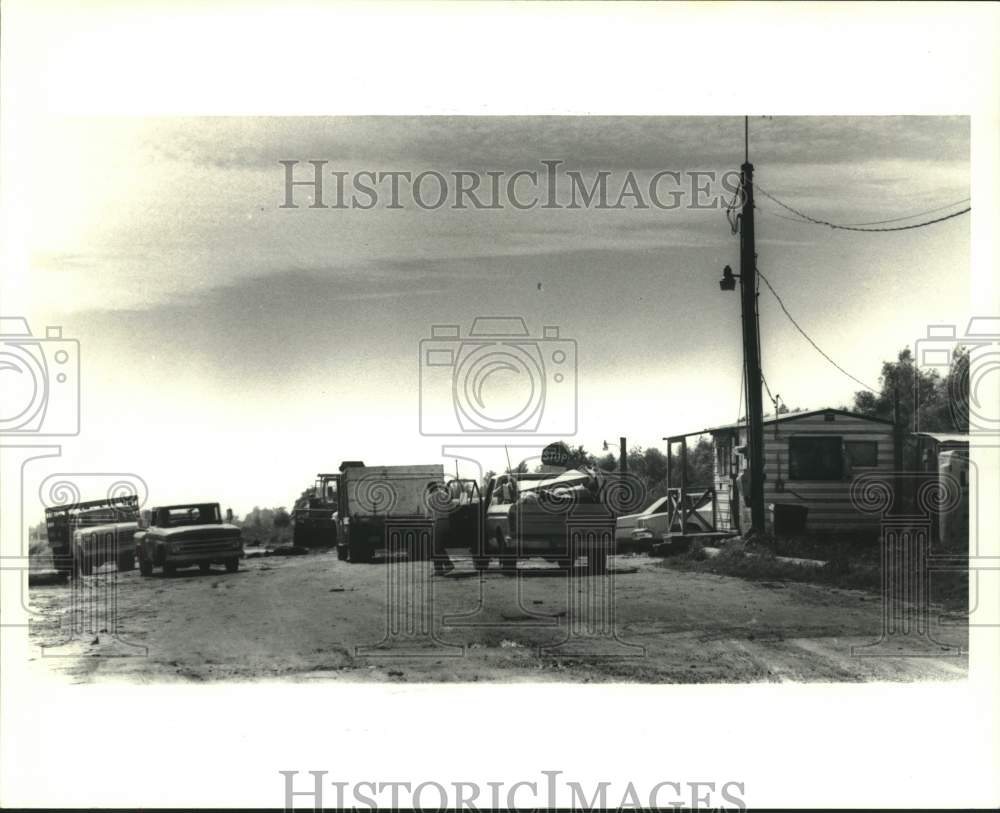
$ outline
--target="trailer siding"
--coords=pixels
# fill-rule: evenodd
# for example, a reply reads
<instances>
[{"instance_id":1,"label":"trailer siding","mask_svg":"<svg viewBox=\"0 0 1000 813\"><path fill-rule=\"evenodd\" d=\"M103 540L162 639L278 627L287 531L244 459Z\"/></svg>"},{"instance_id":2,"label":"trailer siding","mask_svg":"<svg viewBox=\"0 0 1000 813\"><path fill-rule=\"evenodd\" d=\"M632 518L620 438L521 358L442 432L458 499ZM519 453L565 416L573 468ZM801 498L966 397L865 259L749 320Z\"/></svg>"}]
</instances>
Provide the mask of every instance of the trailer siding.
<instances>
[{"instance_id":1,"label":"trailer siding","mask_svg":"<svg viewBox=\"0 0 1000 813\"><path fill-rule=\"evenodd\" d=\"M860 512L851 502L850 491L854 476L879 470L889 475L894 471L894 434L892 425L863 417L835 412L820 412L786 418L765 425L764 454L764 497L766 506L776 503L803 505L808 508L807 530L826 532L847 531L877 527L879 516ZM790 439L794 437L816 437L838 436L844 441L873 441L878 444L875 467L853 467L841 480L791 479L789 475ZM732 448L747 444L746 426L736 428L723 427L709 431L717 445L713 478L719 501L718 523L720 530L747 529L750 521L750 511L740 498L738 526L730 510L732 483L727 468L729 461L719 459L718 444L732 437ZM767 527L771 531L771 513L767 511ZM741 456L738 462L745 468L746 458Z\"/></svg>"}]
</instances>

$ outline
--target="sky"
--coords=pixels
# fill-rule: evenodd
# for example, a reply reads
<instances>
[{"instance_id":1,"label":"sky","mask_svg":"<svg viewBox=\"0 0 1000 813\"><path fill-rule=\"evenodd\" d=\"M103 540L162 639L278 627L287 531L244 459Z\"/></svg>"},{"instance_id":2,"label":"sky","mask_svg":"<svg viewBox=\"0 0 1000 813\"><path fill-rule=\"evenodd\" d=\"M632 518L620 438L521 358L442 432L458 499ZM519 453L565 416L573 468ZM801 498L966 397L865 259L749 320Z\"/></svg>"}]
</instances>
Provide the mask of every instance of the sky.
<instances>
[{"instance_id":1,"label":"sky","mask_svg":"<svg viewBox=\"0 0 1000 813\"><path fill-rule=\"evenodd\" d=\"M533 340L553 326L577 367L559 387L547 366L543 426L560 434L509 442L536 445L558 437L596 452L624 435L631 446L663 446L663 436L733 422L740 409L741 353L739 295L718 288L723 265L739 271L739 245L720 207L691 208L690 173L737 171L744 158L743 117L554 117L60 118L25 142L5 185L3 316L24 315L37 335L53 324L80 343L81 433L62 441L61 471L137 473L148 483L151 502L217 500L241 514L255 506L289 506L315 475L351 458L379 465L437 462L455 468L442 445L493 445L479 454L486 469L503 466L502 438L421 435L421 347L435 325L458 325L464 338L477 317L520 316ZM907 232L857 233L790 221L788 212L757 194L757 262L799 324L844 369L876 388L881 364L925 334L929 324L964 324L971 314L968 217ZM970 196L968 118L900 117L755 117L750 120L750 155L759 187L816 218L842 223L878 222L950 204ZM296 209L286 209L284 160L300 161L298 178L308 177L309 160L324 160L329 172L493 172L544 171L542 160L558 160L590 182L603 170L616 193L629 171L644 185L658 171L682 172L683 205L673 209L422 209L409 203L399 209L309 209L309 189L295 189ZM770 387L791 409L849 405L859 385L832 367L801 337L763 287L759 303L763 370ZM422 379L435 427L456 424L446 376ZM485 397L516 399L524 379L500 370ZM566 201L570 182L561 174L556 195ZM462 475L478 473L464 459Z\"/></svg>"}]
</instances>

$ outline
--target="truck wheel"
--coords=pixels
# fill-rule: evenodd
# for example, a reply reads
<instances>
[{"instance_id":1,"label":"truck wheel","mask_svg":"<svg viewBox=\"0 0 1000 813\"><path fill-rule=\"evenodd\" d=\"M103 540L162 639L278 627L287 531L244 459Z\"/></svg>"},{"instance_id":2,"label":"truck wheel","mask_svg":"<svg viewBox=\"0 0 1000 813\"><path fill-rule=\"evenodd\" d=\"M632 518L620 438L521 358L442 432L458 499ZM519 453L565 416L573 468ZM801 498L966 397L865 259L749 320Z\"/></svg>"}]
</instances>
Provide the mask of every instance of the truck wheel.
<instances>
[{"instance_id":1,"label":"truck wheel","mask_svg":"<svg viewBox=\"0 0 1000 813\"><path fill-rule=\"evenodd\" d=\"M337 559L341 561L348 561L348 550L346 545L338 544L336 549L337 555Z\"/></svg>"},{"instance_id":2,"label":"truck wheel","mask_svg":"<svg viewBox=\"0 0 1000 813\"><path fill-rule=\"evenodd\" d=\"M172 577L176 575L176 571L177 569L176 565L164 563L163 567L163 571L164 575L168 577Z\"/></svg>"},{"instance_id":3,"label":"truck wheel","mask_svg":"<svg viewBox=\"0 0 1000 813\"><path fill-rule=\"evenodd\" d=\"M480 557L476 556L478 557L473 557L473 562L474 568L478 571L483 571L488 569L490 562L490 557Z\"/></svg>"},{"instance_id":4,"label":"truck wheel","mask_svg":"<svg viewBox=\"0 0 1000 813\"><path fill-rule=\"evenodd\" d=\"M225 561L225 568L227 572L232 573L239 571L239 558L232 558Z\"/></svg>"},{"instance_id":5,"label":"truck wheel","mask_svg":"<svg viewBox=\"0 0 1000 813\"><path fill-rule=\"evenodd\" d=\"M124 572L133 570L135 565L135 558L134 553L130 552L126 553L120 553L117 560L117 568L119 572Z\"/></svg>"},{"instance_id":6,"label":"truck wheel","mask_svg":"<svg viewBox=\"0 0 1000 813\"><path fill-rule=\"evenodd\" d=\"M349 561L352 563L370 563L373 558L373 552L370 546L366 544L364 545L350 545L348 551Z\"/></svg>"},{"instance_id":7,"label":"truck wheel","mask_svg":"<svg viewBox=\"0 0 1000 813\"><path fill-rule=\"evenodd\" d=\"M211 568L211 562L200 562L199 567L201 573L209 573Z\"/></svg>"},{"instance_id":8,"label":"truck wheel","mask_svg":"<svg viewBox=\"0 0 1000 813\"><path fill-rule=\"evenodd\" d=\"M148 577L153 575L153 562L143 557L140 557L139 564L140 573L144 577Z\"/></svg>"}]
</instances>

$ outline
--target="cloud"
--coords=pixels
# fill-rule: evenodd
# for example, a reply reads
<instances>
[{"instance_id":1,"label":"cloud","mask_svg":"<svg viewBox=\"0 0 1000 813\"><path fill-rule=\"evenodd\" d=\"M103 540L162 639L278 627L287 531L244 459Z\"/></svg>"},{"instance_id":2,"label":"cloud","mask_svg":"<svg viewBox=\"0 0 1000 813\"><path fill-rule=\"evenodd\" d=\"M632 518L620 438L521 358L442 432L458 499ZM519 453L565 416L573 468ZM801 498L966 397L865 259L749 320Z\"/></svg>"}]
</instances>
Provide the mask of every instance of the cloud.
<instances>
[{"instance_id":1,"label":"cloud","mask_svg":"<svg viewBox=\"0 0 1000 813\"><path fill-rule=\"evenodd\" d=\"M369 164L375 167L402 169L430 166L475 170L519 167L545 159L561 159L574 166L612 169L668 169L736 168L743 158L743 117L485 117L431 116L427 117L223 118L157 121L147 134L148 146L166 159L225 168L269 168L282 159L324 159L343 164ZM751 159L756 162L809 163L819 159L828 164L884 159L921 160L967 160L969 151L968 117L884 117L752 117L751 122Z\"/></svg>"}]
</instances>

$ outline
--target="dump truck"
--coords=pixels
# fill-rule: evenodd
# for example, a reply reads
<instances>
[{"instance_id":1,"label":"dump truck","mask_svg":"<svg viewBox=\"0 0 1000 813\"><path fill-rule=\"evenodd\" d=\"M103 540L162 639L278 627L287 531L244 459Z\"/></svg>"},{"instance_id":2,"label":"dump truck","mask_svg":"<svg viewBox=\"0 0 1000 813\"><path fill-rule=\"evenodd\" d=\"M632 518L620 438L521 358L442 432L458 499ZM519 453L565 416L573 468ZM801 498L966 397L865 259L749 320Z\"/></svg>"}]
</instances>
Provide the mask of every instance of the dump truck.
<instances>
[{"instance_id":1,"label":"dump truck","mask_svg":"<svg viewBox=\"0 0 1000 813\"><path fill-rule=\"evenodd\" d=\"M119 571L134 570L136 549L135 536L139 519L138 496L130 496L89 501L46 509L46 530L55 570L61 574L75 576L90 575L94 569L108 562L115 562Z\"/></svg>"},{"instance_id":2,"label":"dump truck","mask_svg":"<svg viewBox=\"0 0 1000 813\"><path fill-rule=\"evenodd\" d=\"M331 473L319 473L313 486L295 503L292 514L293 544L300 547L334 547L337 543L338 494L340 475Z\"/></svg>"},{"instance_id":3,"label":"dump truck","mask_svg":"<svg viewBox=\"0 0 1000 813\"><path fill-rule=\"evenodd\" d=\"M213 564L224 564L227 572L237 572L243 553L241 528L223 520L218 503L192 503L157 507L152 510L148 526L136 532L137 552L141 574L148 577L153 575L155 567L162 567L164 574L170 577L179 568L198 565L203 572L208 572Z\"/></svg>"},{"instance_id":4,"label":"dump truck","mask_svg":"<svg viewBox=\"0 0 1000 813\"><path fill-rule=\"evenodd\" d=\"M355 563L367 563L386 553L386 524L390 522L438 525L440 512L435 507L445 485L443 464L384 466L367 466L361 461L346 461L341 464L337 490L338 504L336 525L338 558ZM412 535L413 545L406 553L415 558L426 558L432 553L419 539L419 535Z\"/></svg>"}]
</instances>

